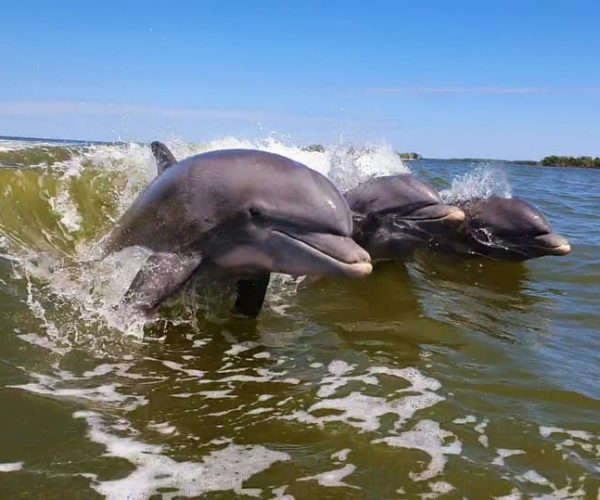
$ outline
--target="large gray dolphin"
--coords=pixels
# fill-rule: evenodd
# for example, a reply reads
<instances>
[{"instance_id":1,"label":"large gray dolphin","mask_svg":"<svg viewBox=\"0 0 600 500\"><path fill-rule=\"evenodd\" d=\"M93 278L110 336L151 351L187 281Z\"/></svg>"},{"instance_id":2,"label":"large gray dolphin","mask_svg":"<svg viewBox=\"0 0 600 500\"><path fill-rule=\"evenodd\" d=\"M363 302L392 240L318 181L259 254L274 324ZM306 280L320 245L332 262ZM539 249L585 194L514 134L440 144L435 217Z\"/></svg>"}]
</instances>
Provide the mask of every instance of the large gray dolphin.
<instances>
[{"instance_id":1,"label":"large gray dolphin","mask_svg":"<svg viewBox=\"0 0 600 500\"><path fill-rule=\"evenodd\" d=\"M486 198L479 198L456 202L466 213L465 222L454 235L447 235L433 243L433 247L445 251L449 250L463 254L481 256L498 260L519 261L550 255L560 256L569 254L571 250L568 240L553 231L549 222L538 209L526 201L517 197L505 198L493 196Z\"/></svg>"},{"instance_id":2,"label":"large gray dolphin","mask_svg":"<svg viewBox=\"0 0 600 500\"><path fill-rule=\"evenodd\" d=\"M180 289L206 263L239 275L236 310L247 316L256 316L260 310L271 271L295 275L312 275L362 277L369 274L372 268L369 255L352 240L352 218L346 202L330 181L320 174L299 163L279 155L256 150L221 150L197 155L178 162L164 145L153 142L152 149L157 159L159 174L125 212L103 244L105 254L133 246L145 247L154 252L135 278L126 296L127 302L144 311L149 311Z\"/></svg>"},{"instance_id":3,"label":"large gray dolphin","mask_svg":"<svg viewBox=\"0 0 600 500\"><path fill-rule=\"evenodd\" d=\"M416 248L427 247L432 238L454 232L464 219L464 213L457 207L444 204L436 190L429 184L409 174L400 174L372 179L351 190L344 195L353 213L354 221L353 237L357 243L367 250L374 260L394 260L407 258Z\"/></svg>"}]
</instances>

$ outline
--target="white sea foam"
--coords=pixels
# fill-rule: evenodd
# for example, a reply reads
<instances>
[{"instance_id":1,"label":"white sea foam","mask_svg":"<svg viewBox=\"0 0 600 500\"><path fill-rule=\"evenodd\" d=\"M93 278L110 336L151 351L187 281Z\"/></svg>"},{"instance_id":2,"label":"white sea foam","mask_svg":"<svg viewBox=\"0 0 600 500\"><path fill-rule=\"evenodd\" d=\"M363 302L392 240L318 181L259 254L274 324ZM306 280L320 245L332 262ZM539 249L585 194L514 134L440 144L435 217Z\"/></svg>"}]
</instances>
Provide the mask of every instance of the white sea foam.
<instances>
[{"instance_id":1,"label":"white sea foam","mask_svg":"<svg viewBox=\"0 0 600 500\"><path fill-rule=\"evenodd\" d=\"M462 444L452 432L441 429L439 423L431 420L421 420L409 431L404 432L397 436L391 436L373 441L376 443L385 443L390 446L415 449L420 450L428 454L431 458L427 467L419 473L412 472L408 475L415 481L421 481L430 479L442 473L445 467L447 460L446 455L459 455L462 450ZM445 444L449 438L453 438L450 443Z\"/></svg>"},{"instance_id":2,"label":"white sea foam","mask_svg":"<svg viewBox=\"0 0 600 500\"><path fill-rule=\"evenodd\" d=\"M23 468L24 463L22 462L13 462L11 463L0 463L0 473L3 473L14 472L22 470Z\"/></svg>"},{"instance_id":3,"label":"white sea foam","mask_svg":"<svg viewBox=\"0 0 600 500\"><path fill-rule=\"evenodd\" d=\"M521 493L518 489L514 488L513 488L509 494L500 496L494 497L495 500L519 500L523 497Z\"/></svg>"},{"instance_id":4,"label":"white sea foam","mask_svg":"<svg viewBox=\"0 0 600 500\"><path fill-rule=\"evenodd\" d=\"M63 226L70 232L75 232L81 229L82 217L79 213L76 205L72 199L68 190L63 188L55 197L49 199L53 211L60 216L60 220Z\"/></svg>"},{"instance_id":5,"label":"white sea foam","mask_svg":"<svg viewBox=\"0 0 600 500\"><path fill-rule=\"evenodd\" d=\"M597 459L600 458L600 436L592 434L591 432L579 430L571 430L553 426L540 426L539 431L542 436L547 438L556 435L565 437L554 446L558 450L564 450L570 453L578 453L592 457L597 463ZM596 472L600 472L600 465L595 465Z\"/></svg>"},{"instance_id":6,"label":"white sea foam","mask_svg":"<svg viewBox=\"0 0 600 500\"><path fill-rule=\"evenodd\" d=\"M192 369L185 368L182 364L172 361L168 360L159 360L163 365L171 370L178 371L187 375L194 378L204 378L206 372L200 370Z\"/></svg>"},{"instance_id":7,"label":"white sea foam","mask_svg":"<svg viewBox=\"0 0 600 500\"><path fill-rule=\"evenodd\" d=\"M163 422L159 423L149 423L147 426L148 428L157 432L161 434L170 435L176 435L177 431L176 427L172 426L167 422Z\"/></svg>"},{"instance_id":8,"label":"white sea foam","mask_svg":"<svg viewBox=\"0 0 600 500\"><path fill-rule=\"evenodd\" d=\"M445 481L434 481L427 483L430 488L431 492L422 494L420 498L427 499L434 499L447 494L455 489L453 485Z\"/></svg>"},{"instance_id":9,"label":"white sea foam","mask_svg":"<svg viewBox=\"0 0 600 500\"><path fill-rule=\"evenodd\" d=\"M500 466L505 466L505 458L517 455L521 455L527 453L523 450L517 449L511 449L497 448L497 456L493 459L492 464Z\"/></svg>"},{"instance_id":10,"label":"white sea foam","mask_svg":"<svg viewBox=\"0 0 600 500\"><path fill-rule=\"evenodd\" d=\"M574 486L571 479L567 477L567 485L562 488L559 488L547 478L538 472L531 469L522 474L515 476L515 479L523 483L528 483L545 488L550 492L545 494L530 497L539 500L554 500L565 499L584 498L586 494L585 490L581 487Z\"/></svg>"},{"instance_id":11,"label":"white sea foam","mask_svg":"<svg viewBox=\"0 0 600 500\"><path fill-rule=\"evenodd\" d=\"M225 354L232 356L237 356L242 353L255 348L259 346L258 342L249 341L241 342L233 345L229 350L225 351Z\"/></svg>"},{"instance_id":12,"label":"white sea foam","mask_svg":"<svg viewBox=\"0 0 600 500\"><path fill-rule=\"evenodd\" d=\"M551 484L549 480L534 470L527 470L524 474L516 476L516 479L520 481L532 483L538 485L546 486Z\"/></svg>"},{"instance_id":13,"label":"white sea foam","mask_svg":"<svg viewBox=\"0 0 600 500\"><path fill-rule=\"evenodd\" d=\"M485 429L486 429L489 422L489 420L485 418L481 421L481 422L474 427L474 430L479 433L478 440L482 446L487 447L485 448L489 447L489 441L487 436L485 433Z\"/></svg>"},{"instance_id":14,"label":"white sea foam","mask_svg":"<svg viewBox=\"0 0 600 500\"><path fill-rule=\"evenodd\" d=\"M289 460L290 456L286 453L270 450L262 446L245 446L230 444L224 448L210 453L200 462L177 462L166 455L163 446L147 444L129 437L121 437L110 432L109 428L98 413L87 411L75 412L74 417L85 419L89 426L88 435L91 440L106 447L107 455L126 459L137 468L132 473L121 479L102 481L96 478L91 485L99 493L109 499L121 499L125 493L129 499L147 498L158 493L162 489L169 489L168 493L162 492L163 498L199 496L207 492L220 491L233 491L238 494L260 495L261 490L244 490L243 482L254 475L267 469L274 463Z\"/></svg>"},{"instance_id":15,"label":"white sea foam","mask_svg":"<svg viewBox=\"0 0 600 500\"><path fill-rule=\"evenodd\" d=\"M394 369L387 367L371 367L362 375L349 375L354 368L344 362L338 361L329 364L329 374L324 377L318 394L322 399L313 404L306 410L297 410L293 414L280 417L289 420L294 420L323 427L328 423L341 422L356 428L363 432L372 432L379 429L381 417L388 414L398 416L394 427L398 429L418 411L432 406L443 400L442 396L434 392L441 387L437 380L425 376L415 368ZM340 398L326 398L350 382L359 381L371 386L379 384L377 375L383 374L399 378L410 383L409 387L397 390L395 395L401 395L390 401L386 398L373 396L356 391ZM325 410L326 415L316 415Z\"/></svg>"},{"instance_id":16,"label":"white sea foam","mask_svg":"<svg viewBox=\"0 0 600 500\"><path fill-rule=\"evenodd\" d=\"M347 464L341 468L321 473L311 476L300 478L299 481L316 480L319 485L327 487L347 487L357 489L361 489L356 486L351 485L346 483L342 480L353 473L357 468L352 464Z\"/></svg>"},{"instance_id":17,"label":"white sea foam","mask_svg":"<svg viewBox=\"0 0 600 500\"><path fill-rule=\"evenodd\" d=\"M139 395L126 395L119 392L118 390L122 385L118 383L104 384L94 387L61 387L69 382L69 378L60 378L32 372L27 374L38 381L25 384L7 386L8 387L20 389L31 393L51 396L57 398L68 398L84 400L104 403L117 404L126 411L130 411L134 409L147 404L147 400L145 396Z\"/></svg>"},{"instance_id":18,"label":"white sea foam","mask_svg":"<svg viewBox=\"0 0 600 500\"><path fill-rule=\"evenodd\" d=\"M274 488L271 492L274 496L273 495L272 500L295 500L295 498L291 495L289 495L285 494L286 489L287 491L288 485L283 485L283 486L276 488Z\"/></svg>"},{"instance_id":19,"label":"white sea foam","mask_svg":"<svg viewBox=\"0 0 600 500\"><path fill-rule=\"evenodd\" d=\"M452 422L456 424L461 424L474 423L478 420L477 419L474 415L467 415L467 416L454 419Z\"/></svg>"},{"instance_id":20,"label":"white sea foam","mask_svg":"<svg viewBox=\"0 0 600 500\"><path fill-rule=\"evenodd\" d=\"M331 457L332 459L340 461L346 461L348 456L351 451L351 449L350 448L346 448L332 454Z\"/></svg>"},{"instance_id":21,"label":"white sea foam","mask_svg":"<svg viewBox=\"0 0 600 500\"><path fill-rule=\"evenodd\" d=\"M553 434L566 434L574 438L580 439L585 441L589 441L593 440L595 436L591 433L586 431L576 430L570 430L558 427L552 426L540 426L539 430L541 435L544 437L547 437Z\"/></svg>"}]
</instances>

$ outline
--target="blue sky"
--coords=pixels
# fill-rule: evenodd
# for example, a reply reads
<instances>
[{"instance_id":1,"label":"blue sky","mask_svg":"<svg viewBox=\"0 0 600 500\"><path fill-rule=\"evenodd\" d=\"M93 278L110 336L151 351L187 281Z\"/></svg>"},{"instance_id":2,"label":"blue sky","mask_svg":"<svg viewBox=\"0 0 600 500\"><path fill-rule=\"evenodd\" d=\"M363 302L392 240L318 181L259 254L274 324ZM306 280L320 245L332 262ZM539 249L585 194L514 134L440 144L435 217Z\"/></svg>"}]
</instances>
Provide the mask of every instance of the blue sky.
<instances>
[{"instance_id":1,"label":"blue sky","mask_svg":"<svg viewBox=\"0 0 600 500\"><path fill-rule=\"evenodd\" d=\"M227 135L260 139L274 133L296 143L352 141L359 144L388 142L399 150L417 151L432 157L485 157L535 159L548 154L600 155L600 2L593 0L367 1L272 1L82 2L78 1L38 2L24 1L3 3L0 36L0 134L104 140L144 140L177 138L188 141L201 141Z\"/></svg>"}]
</instances>

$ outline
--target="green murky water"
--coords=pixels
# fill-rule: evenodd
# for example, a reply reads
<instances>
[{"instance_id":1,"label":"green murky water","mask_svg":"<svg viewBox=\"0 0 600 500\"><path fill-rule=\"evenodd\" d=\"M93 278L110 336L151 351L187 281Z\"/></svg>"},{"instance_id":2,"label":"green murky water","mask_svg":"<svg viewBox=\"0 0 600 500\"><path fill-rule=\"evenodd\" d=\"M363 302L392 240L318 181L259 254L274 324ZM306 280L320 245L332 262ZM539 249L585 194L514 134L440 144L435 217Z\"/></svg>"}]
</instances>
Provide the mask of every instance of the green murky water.
<instances>
[{"instance_id":1,"label":"green murky water","mask_svg":"<svg viewBox=\"0 0 600 500\"><path fill-rule=\"evenodd\" d=\"M0 147L0 252L0 498L147 498L151 497L260 498L598 498L600 483L600 226L600 171L509 166L504 171L487 165L451 189L507 189L537 204L559 232L570 238L574 251L569 257L541 259L520 265L419 255L410 263L380 266L368 280L303 282L278 277L270 288L266 308L257 323L229 319L214 287L201 294L197 308L180 302L164 309L141 336L141 319L119 317L114 308L144 256L132 251L92 266L79 263L153 174L153 163L144 146L91 146L74 154L52 151L52 158L39 150L29 156L15 145ZM308 153L272 142L264 146L294 157L333 177L342 187L365 175L402 169L388 151ZM411 162L410 169L442 188L478 165L433 161ZM175 151L181 157L196 149L180 144Z\"/></svg>"}]
</instances>

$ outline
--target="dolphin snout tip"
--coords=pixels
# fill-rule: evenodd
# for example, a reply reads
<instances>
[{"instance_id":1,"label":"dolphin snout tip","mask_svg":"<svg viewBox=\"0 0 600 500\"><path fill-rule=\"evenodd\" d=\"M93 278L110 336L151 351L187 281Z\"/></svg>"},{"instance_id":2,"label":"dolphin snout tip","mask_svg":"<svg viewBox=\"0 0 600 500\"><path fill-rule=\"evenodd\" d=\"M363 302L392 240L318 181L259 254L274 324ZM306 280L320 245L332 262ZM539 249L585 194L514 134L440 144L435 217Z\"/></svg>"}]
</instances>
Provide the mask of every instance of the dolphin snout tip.
<instances>
[{"instance_id":1,"label":"dolphin snout tip","mask_svg":"<svg viewBox=\"0 0 600 500\"><path fill-rule=\"evenodd\" d=\"M360 262L349 265L347 269L347 276L353 278L360 278L365 277L371 274L373 268L371 262Z\"/></svg>"},{"instance_id":2,"label":"dolphin snout tip","mask_svg":"<svg viewBox=\"0 0 600 500\"><path fill-rule=\"evenodd\" d=\"M572 249L570 244L568 240L564 237L560 235L555 233L551 233L550 237L550 241L552 246L551 250L553 255L560 256L564 256L570 254Z\"/></svg>"},{"instance_id":3,"label":"dolphin snout tip","mask_svg":"<svg viewBox=\"0 0 600 500\"><path fill-rule=\"evenodd\" d=\"M357 253L355 261L357 263L365 263L370 264L371 262L371 257L369 253L364 249L362 247L358 246L357 251Z\"/></svg>"},{"instance_id":4,"label":"dolphin snout tip","mask_svg":"<svg viewBox=\"0 0 600 500\"><path fill-rule=\"evenodd\" d=\"M567 242L564 243L553 248L554 251L556 255L560 256L564 256L570 254L572 250L571 245Z\"/></svg>"},{"instance_id":5,"label":"dolphin snout tip","mask_svg":"<svg viewBox=\"0 0 600 500\"><path fill-rule=\"evenodd\" d=\"M556 233L549 233L535 238L542 243L542 247L544 251L547 255L564 256L570 254L572 250L571 246L568 240L564 237Z\"/></svg>"},{"instance_id":6,"label":"dolphin snout tip","mask_svg":"<svg viewBox=\"0 0 600 500\"><path fill-rule=\"evenodd\" d=\"M349 277L358 278L367 276L371 273L373 268L370 254L360 246L356 245L356 249L352 261L347 268L347 274Z\"/></svg>"}]
</instances>

